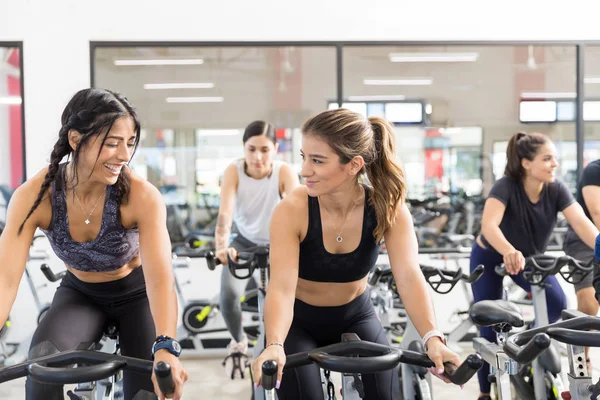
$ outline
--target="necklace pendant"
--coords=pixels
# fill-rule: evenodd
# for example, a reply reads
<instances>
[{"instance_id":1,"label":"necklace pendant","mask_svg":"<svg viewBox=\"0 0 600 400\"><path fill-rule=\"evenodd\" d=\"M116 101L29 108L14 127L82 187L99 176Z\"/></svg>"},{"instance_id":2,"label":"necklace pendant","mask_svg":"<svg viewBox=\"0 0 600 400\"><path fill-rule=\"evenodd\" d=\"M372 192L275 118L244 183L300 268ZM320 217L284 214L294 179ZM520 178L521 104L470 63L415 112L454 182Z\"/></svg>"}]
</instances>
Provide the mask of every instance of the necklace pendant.
<instances>
[{"instance_id":1,"label":"necklace pendant","mask_svg":"<svg viewBox=\"0 0 600 400\"><path fill-rule=\"evenodd\" d=\"M336 239L338 241L336 242L340 242L340 244L343 240L343 239L342 237L338 235Z\"/></svg>"},{"instance_id":2,"label":"necklace pendant","mask_svg":"<svg viewBox=\"0 0 600 400\"><path fill-rule=\"evenodd\" d=\"M88 220L87 218L85 221L85 224L89 224L90 222L89 218Z\"/></svg>"}]
</instances>

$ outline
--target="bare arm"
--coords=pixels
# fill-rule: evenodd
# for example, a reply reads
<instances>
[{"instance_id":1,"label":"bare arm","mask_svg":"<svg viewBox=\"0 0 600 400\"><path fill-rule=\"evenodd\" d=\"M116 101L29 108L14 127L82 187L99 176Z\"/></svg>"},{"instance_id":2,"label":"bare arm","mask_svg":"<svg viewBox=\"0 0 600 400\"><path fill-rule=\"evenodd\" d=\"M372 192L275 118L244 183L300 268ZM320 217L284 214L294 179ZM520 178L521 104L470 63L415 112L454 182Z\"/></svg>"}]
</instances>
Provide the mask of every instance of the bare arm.
<instances>
[{"instance_id":1,"label":"bare arm","mask_svg":"<svg viewBox=\"0 0 600 400\"><path fill-rule=\"evenodd\" d=\"M485 238L493 247L497 251L503 256L507 254L515 251L515 249L511 243L506 239L499 227L503 217L506 207L502 202L495 198L488 198L485 203L481 224L481 232L485 237Z\"/></svg>"},{"instance_id":2,"label":"bare arm","mask_svg":"<svg viewBox=\"0 0 600 400\"><path fill-rule=\"evenodd\" d=\"M385 234L385 240L391 268L401 297L410 318L418 332L422 336L437 326L431 297L424 277L420 269L418 258L418 245L409 209L404 205L399 205L397 211L395 221Z\"/></svg>"},{"instance_id":3,"label":"bare arm","mask_svg":"<svg viewBox=\"0 0 600 400\"><path fill-rule=\"evenodd\" d=\"M0 237L0 265L2 269L0 276L0 326L4 326L15 300L21 278L25 269L33 237L38 225L36 217L40 210L39 208L33 213L25 224L21 234L17 235L19 227L32 206L40 187L39 183L29 181L17 189L12 196L8 209L6 225Z\"/></svg>"},{"instance_id":4,"label":"bare arm","mask_svg":"<svg viewBox=\"0 0 600 400\"><path fill-rule=\"evenodd\" d=\"M290 216L299 215L292 202L283 200L276 208L271 219L270 236L270 260L271 264L270 271L270 280L265 303L265 327L267 344L274 342L284 343L292 322L296 288L298 278L299 260L299 233L290 220Z\"/></svg>"},{"instance_id":5,"label":"bare arm","mask_svg":"<svg viewBox=\"0 0 600 400\"><path fill-rule=\"evenodd\" d=\"M578 236L585 244L593 250L595 246L595 240L599 233L595 225L588 219L579 203L575 202L562 211L569 224L574 230Z\"/></svg>"},{"instance_id":6,"label":"bare arm","mask_svg":"<svg viewBox=\"0 0 600 400\"><path fill-rule=\"evenodd\" d=\"M431 296L418 262L418 245L411 215L406 205L400 203L397 207L394 224L384 234L391 267L398 290L406 309L407 313L419 334L422 337L429 332L437 329L437 325ZM444 370L444 362L450 362L457 366L461 363L459 356L448 349L439 337L434 336L426 342L427 354L434 363L436 369L430 371L439 376ZM444 381L448 382L447 378L440 376Z\"/></svg>"},{"instance_id":7,"label":"bare arm","mask_svg":"<svg viewBox=\"0 0 600 400\"><path fill-rule=\"evenodd\" d=\"M136 202L143 206L133 208L140 212L136 219L139 229L140 252L147 286L147 292L154 321L157 335L167 335L174 338L176 334L178 308L176 296L174 289L174 281L171 260L171 244L166 225L166 209L162 198L158 190L148 183L138 183L142 188L143 194L136 198Z\"/></svg>"},{"instance_id":8,"label":"bare arm","mask_svg":"<svg viewBox=\"0 0 600 400\"><path fill-rule=\"evenodd\" d=\"M299 185L299 180L297 174L293 170L291 166L287 164L283 164L280 170L280 185L279 183L281 197L284 198L287 194L291 193L294 188Z\"/></svg>"},{"instance_id":9,"label":"bare arm","mask_svg":"<svg viewBox=\"0 0 600 400\"><path fill-rule=\"evenodd\" d=\"M306 215L298 211L299 191L295 191L283 200L275 209L271 219L270 234L270 280L265 301L264 316L266 339L266 347L262 352L252 363L252 368L255 385L261 384L261 366L265 360L275 360L278 365L277 382L281 382L283 370L286 360L283 344L287 336L292 323L299 266L299 251L300 235L298 227L300 218L306 218ZM306 199L305 191L302 198ZM276 388L280 388L277 383Z\"/></svg>"},{"instance_id":10,"label":"bare arm","mask_svg":"<svg viewBox=\"0 0 600 400\"><path fill-rule=\"evenodd\" d=\"M238 182L237 169L235 165L230 165L225 171L221 187L220 201L219 210L215 234L216 252L226 249L229 245L235 200L235 195ZM226 262L226 258L221 260L222 262Z\"/></svg>"},{"instance_id":11,"label":"bare arm","mask_svg":"<svg viewBox=\"0 0 600 400\"><path fill-rule=\"evenodd\" d=\"M597 200L600 199L600 186L589 185L582 188L582 193L585 204L589 212L593 222L598 229L600 229L600 202Z\"/></svg>"}]
</instances>

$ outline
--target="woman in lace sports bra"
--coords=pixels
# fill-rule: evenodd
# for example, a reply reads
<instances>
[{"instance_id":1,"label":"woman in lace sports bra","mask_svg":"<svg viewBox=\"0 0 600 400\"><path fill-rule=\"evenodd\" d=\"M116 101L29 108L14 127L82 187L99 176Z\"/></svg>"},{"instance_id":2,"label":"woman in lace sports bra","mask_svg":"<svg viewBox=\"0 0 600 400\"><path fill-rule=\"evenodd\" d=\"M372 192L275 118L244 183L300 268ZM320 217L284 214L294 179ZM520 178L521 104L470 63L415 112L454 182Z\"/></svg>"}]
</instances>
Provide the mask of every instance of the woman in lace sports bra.
<instances>
[{"instance_id":1,"label":"woman in lace sports bra","mask_svg":"<svg viewBox=\"0 0 600 400\"><path fill-rule=\"evenodd\" d=\"M137 114L126 98L109 90L85 89L75 94L62 113L62 126L51 154L50 165L28 180L16 190L11 199L6 226L0 240L0 265L4 266L0 279L0 323L6 320L15 299L35 230L43 229L57 255L65 264L68 271L56 292L51 307L35 331L29 353L30 359L66 350L89 348L101 338L105 324L112 320L119 325L121 355L151 360L153 343L157 344L153 362L167 361L172 367L176 388L172 398L180 399L187 374L180 363L177 343L172 338L176 335L177 305L171 262L171 247L166 225L166 210L159 191L152 185L132 172L128 164L139 141L140 125ZM159 393L154 378L131 372L124 372L124 397L128 400L141 390ZM26 385L26 399L63 400L63 390L60 385L43 385L28 378ZM71 162L59 164L67 156Z\"/></svg>"}]
</instances>

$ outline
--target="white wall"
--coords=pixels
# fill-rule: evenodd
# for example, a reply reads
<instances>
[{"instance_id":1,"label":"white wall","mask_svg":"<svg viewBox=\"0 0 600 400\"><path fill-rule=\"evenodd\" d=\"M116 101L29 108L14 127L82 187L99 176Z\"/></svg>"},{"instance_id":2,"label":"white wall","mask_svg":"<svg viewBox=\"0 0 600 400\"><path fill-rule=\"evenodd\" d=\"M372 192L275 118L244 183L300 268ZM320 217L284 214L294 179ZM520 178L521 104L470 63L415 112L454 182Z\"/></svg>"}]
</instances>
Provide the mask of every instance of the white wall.
<instances>
[{"instance_id":1,"label":"white wall","mask_svg":"<svg viewBox=\"0 0 600 400\"><path fill-rule=\"evenodd\" d=\"M105 0L101 4L71 0L4 0L0 6L0 41L24 41L24 63L27 169L29 176L45 165L60 122L60 112L73 93L90 84L89 41L250 41L401 40L557 40L600 39L595 12L585 12L590 3L583 0L575 0L558 7L549 7L547 2L536 0L526 1L508 0L495 7L485 2L432 0L423 2L362 0L330 1L309 0L292 2L271 0L220 2L173 0L167 3L158 0L136 1Z\"/></svg>"}]
</instances>

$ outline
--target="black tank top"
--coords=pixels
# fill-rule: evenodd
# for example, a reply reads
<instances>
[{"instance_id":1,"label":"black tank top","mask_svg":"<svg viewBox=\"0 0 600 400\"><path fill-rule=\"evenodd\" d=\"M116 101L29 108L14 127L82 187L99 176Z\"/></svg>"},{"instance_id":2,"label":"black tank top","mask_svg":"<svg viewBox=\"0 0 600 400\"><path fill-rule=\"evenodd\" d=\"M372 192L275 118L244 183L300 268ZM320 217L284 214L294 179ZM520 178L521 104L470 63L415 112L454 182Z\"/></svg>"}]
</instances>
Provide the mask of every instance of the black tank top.
<instances>
[{"instance_id":1,"label":"black tank top","mask_svg":"<svg viewBox=\"0 0 600 400\"><path fill-rule=\"evenodd\" d=\"M377 224L375 209L369 204L370 188L365 185L365 203L361 239L357 248L350 253L338 254L329 253L324 247L320 209L317 197L308 196L309 221L307 235L300 244L299 265L299 277L306 280L318 282L330 282L341 283L357 281L365 277L375 265L379 254L380 244L376 243L373 232Z\"/></svg>"}]
</instances>

